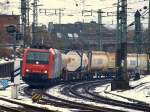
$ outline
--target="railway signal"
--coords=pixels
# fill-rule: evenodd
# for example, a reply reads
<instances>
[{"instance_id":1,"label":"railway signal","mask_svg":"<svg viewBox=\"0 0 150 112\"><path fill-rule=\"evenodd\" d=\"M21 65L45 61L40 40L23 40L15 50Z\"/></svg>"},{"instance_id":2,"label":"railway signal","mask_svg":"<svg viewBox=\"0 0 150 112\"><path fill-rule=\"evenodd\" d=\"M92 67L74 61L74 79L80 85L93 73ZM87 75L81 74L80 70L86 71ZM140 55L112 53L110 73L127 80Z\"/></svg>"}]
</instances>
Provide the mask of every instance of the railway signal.
<instances>
[{"instance_id":1,"label":"railway signal","mask_svg":"<svg viewBox=\"0 0 150 112\"><path fill-rule=\"evenodd\" d=\"M14 57L14 61L16 57L16 38L15 40L16 36L16 31L17 31L15 26L14 25L10 25L6 27L6 31L13 37L13 43Z\"/></svg>"},{"instance_id":2,"label":"railway signal","mask_svg":"<svg viewBox=\"0 0 150 112\"><path fill-rule=\"evenodd\" d=\"M16 48L17 44L16 46L18 40L21 40L23 36L22 33L20 33L16 27L17 26L11 25L10 25L6 27L6 31L12 38L13 42L13 46L14 58L15 61L16 57Z\"/></svg>"},{"instance_id":3,"label":"railway signal","mask_svg":"<svg viewBox=\"0 0 150 112\"><path fill-rule=\"evenodd\" d=\"M17 30L15 26L14 25L10 25L6 27L6 30L8 34L12 36L15 40L21 40L22 38L22 34L18 31Z\"/></svg>"},{"instance_id":4,"label":"railway signal","mask_svg":"<svg viewBox=\"0 0 150 112\"><path fill-rule=\"evenodd\" d=\"M16 33L16 27L14 25L10 25L6 27L6 31L10 34L14 33L15 31Z\"/></svg>"}]
</instances>

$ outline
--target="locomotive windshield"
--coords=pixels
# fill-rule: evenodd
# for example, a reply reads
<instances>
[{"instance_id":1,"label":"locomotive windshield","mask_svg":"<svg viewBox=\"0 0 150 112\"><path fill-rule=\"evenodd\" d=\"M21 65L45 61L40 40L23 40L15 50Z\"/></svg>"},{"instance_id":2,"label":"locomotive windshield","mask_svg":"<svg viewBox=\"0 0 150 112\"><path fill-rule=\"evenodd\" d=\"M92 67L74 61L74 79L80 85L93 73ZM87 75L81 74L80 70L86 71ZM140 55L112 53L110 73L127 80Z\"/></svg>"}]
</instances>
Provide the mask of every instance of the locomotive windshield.
<instances>
[{"instance_id":1,"label":"locomotive windshield","mask_svg":"<svg viewBox=\"0 0 150 112\"><path fill-rule=\"evenodd\" d=\"M27 57L26 63L27 61L27 63L38 64L48 64L49 60L49 53L47 52L28 52Z\"/></svg>"}]
</instances>

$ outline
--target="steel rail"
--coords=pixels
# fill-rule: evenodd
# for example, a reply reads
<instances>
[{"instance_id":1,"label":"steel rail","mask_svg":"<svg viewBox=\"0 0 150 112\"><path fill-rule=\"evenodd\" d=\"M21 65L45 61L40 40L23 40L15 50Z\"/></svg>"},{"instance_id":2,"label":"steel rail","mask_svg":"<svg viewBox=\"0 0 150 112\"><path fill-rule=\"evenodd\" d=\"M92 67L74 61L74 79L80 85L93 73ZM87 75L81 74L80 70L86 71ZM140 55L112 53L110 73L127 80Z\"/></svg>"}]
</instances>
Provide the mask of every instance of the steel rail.
<instances>
[{"instance_id":1,"label":"steel rail","mask_svg":"<svg viewBox=\"0 0 150 112\"><path fill-rule=\"evenodd\" d=\"M43 95L43 96L41 100L41 103L48 104L61 107L67 107L71 108L80 109L83 111L88 110L88 111L92 111L96 112L94 111L103 112L125 112L123 111L122 111L114 109L107 108L98 106L95 106L87 104L80 103L68 100L64 100L66 99L56 97L45 92L47 91L44 90L39 90L39 92L44 92L42 93ZM26 88L25 91L25 93L29 95L30 96L31 96L32 90L33 89Z\"/></svg>"},{"instance_id":2,"label":"steel rail","mask_svg":"<svg viewBox=\"0 0 150 112\"><path fill-rule=\"evenodd\" d=\"M115 106L126 107L124 108L135 109L145 111L150 111L150 107L147 105L142 105L131 103L129 103L121 101L115 100L108 98L107 98L93 94L93 93L88 92L89 88L93 88L93 86L91 82L89 83L77 84L73 86L72 86L69 88L71 93L81 98L83 98L96 102L98 102L111 105ZM78 93L77 88L82 88L80 87L84 88L85 92L89 95L91 96L91 97L83 95L80 93ZM100 82L98 83L102 85L103 84L105 83L103 82L104 83ZM97 83L96 81L95 83Z\"/></svg>"},{"instance_id":3,"label":"steel rail","mask_svg":"<svg viewBox=\"0 0 150 112\"><path fill-rule=\"evenodd\" d=\"M0 105L0 111L2 112L2 111L6 112L4 111L10 112L8 111L13 112L27 112L22 110L24 109L21 110L15 107L10 107L2 105Z\"/></svg>"},{"instance_id":4,"label":"steel rail","mask_svg":"<svg viewBox=\"0 0 150 112\"><path fill-rule=\"evenodd\" d=\"M144 108L148 108L149 110L150 106L149 104L138 100L132 99L133 98L121 97L128 100L132 102L133 102L132 105L139 106ZM93 93L95 92L90 92L90 88L91 89L94 87L92 86L97 86L100 84L92 84L94 85L90 85L85 88L85 91L89 94L96 97L97 98L105 98L106 100L106 98L100 95ZM121 101L120 101L108 98L108 100L115 101L119 103L121 103L123 102ZM123 103L128 104L129 103L124 102ZM106 91L103 92L108 93ZM111 94L114 95L115 95L115 94ZM118 95L118 96L119 96L120 95ZM116 96L117 96L117 95L116 95Z\"/></svg>"},{"instance_id":5,"label":"steel rail","mask_svg":"<svg viewBox=\"0 0 150 112\"><path fill-rule=\"evenodd\" d=\"M0 100L5 101L10 103L15 104L19 106L21 106L21 108L26 109L21 111L26 112L30 112L28 111L33 112L53 112L55 111L51 111L46 108L39 107L31 105L30 105L23 103L12 100L7 99L3 98L0 98Z\"/></svg>"},{"instance_id":6,"label":"steel rail","mask_svg":"<svg viewBox=\"0 0 150 112\"><path fill-rule=\"evenodd\" d=\"M74 102L75 101L65 100L66 99L59 98L48 94L46 93L44 95L51 99L59 100L57 101L58 104L58 101L61 101L61 102L59 102L59 104L62 104L69 107L73 107L73 108L82 109L82 110L91 110L91 111L98 111L98 112L125 112L120 110L116 110L116 109L105 108L107 107L93 106L93 105L89 105L89 104L83 104L83 103ZM46 101L49 101L49 100L45 99Z\"/></svg>"}]
</instances>

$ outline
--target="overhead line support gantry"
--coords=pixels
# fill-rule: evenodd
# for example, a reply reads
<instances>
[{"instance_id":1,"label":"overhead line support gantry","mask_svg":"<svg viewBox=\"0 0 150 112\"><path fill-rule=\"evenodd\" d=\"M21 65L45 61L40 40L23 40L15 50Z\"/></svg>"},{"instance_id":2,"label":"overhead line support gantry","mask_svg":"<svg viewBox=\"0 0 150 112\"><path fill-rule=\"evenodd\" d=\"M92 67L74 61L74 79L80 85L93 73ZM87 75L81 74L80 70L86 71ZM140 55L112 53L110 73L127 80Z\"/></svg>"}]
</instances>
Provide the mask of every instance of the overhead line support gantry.
<instances>
[{"instance_id":1,"label":"overhead line support gantry","mask_svg":"<svg viewBox=\"0 0 150 112\"><path fill-rule=\"evenodd\" d=\"M117 9L117 42L116 59L116 76L114 80L113 80L111 84L111 88L112 90L121 89L128 89L129 87L129 81L127 71L127 0L118 0Z\"/></svg>"}]
</instances>

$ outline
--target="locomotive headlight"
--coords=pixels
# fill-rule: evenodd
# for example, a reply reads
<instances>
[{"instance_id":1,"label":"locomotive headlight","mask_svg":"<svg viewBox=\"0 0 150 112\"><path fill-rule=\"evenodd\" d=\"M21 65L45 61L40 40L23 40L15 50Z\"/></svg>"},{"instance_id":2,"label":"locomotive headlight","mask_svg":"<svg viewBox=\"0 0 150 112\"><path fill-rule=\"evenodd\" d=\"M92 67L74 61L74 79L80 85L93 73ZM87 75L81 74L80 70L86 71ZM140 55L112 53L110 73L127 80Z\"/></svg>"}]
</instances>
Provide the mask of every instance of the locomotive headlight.
<instances>
[{"instance_id":1,"label":"locomotive headlight","mask_svg":"<svg viewBox=\"0 0 150 112\"><path fill-rule=\"evenodd\" d=\"M46 69L44 72L45 74L49 72L47 71Z\"/></svg>"},{"instance_id":2,"label":"locomotive headlight","mask_svg":"<svg viewBox=\"0 0 150 112\"><path fill-rule=\"evenodd\" d=\"M29 69L26 69L26 72L29 72Z\"/></svg>"}]
</instances>

